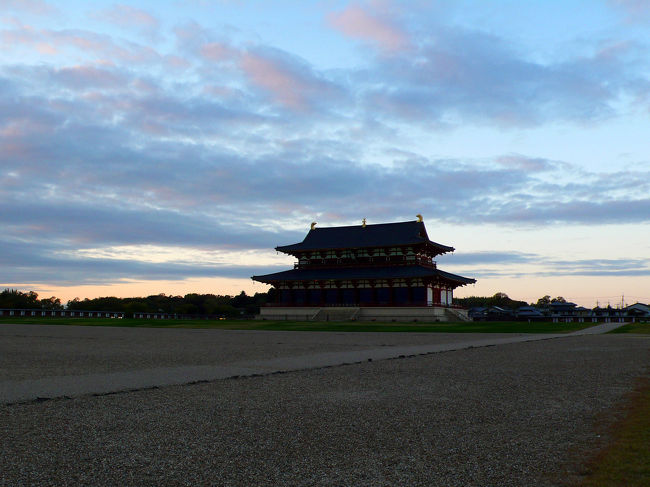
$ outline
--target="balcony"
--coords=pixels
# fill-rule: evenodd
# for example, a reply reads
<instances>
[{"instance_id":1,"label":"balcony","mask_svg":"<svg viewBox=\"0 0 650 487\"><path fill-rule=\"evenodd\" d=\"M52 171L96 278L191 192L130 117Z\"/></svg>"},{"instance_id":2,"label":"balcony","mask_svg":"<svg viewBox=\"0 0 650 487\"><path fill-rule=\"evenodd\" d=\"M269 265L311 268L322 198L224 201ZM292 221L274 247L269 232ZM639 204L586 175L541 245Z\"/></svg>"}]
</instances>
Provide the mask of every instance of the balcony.
<instances>
[{"instance_id":1,"label":"balcony","mask_svg":"<svg viewBox=\"0 0 650 487\"><path fill-rule=\"evenodd\" d=\"M437 266L437 262L430 258L419 256L409 259L404 256L375 256L377 257L347 258L325 259L313 259L306 263L302 263L298 262L294 263L294 269L305 269L328 268L335 267L339 268L346 267L369 267L389 265L405 266L406 265L421 265L435 269Z\"/></svg>"}]
</instances>

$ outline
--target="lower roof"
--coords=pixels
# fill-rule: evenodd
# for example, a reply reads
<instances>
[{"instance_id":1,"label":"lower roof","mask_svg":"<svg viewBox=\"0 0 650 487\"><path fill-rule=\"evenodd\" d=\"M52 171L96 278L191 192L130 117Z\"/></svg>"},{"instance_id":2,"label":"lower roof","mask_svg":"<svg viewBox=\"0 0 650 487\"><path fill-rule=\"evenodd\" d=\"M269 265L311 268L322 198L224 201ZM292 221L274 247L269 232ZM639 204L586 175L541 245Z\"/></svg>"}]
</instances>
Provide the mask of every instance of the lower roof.
<instances>
[{"instance_id":1,"label":"lower roof","mask_svg":"<svg viewBox=\"0 0 650 487\"><path fill-rule=\"evenodd\" d=\"M296 269L252 277L255 281L271 284L278 282L295 281L330 280L386 279L402 279L436 277L461 285L476 283L475 279L464 277L428 267L417 265L410 265L406 266L393 266L377 267L373 266L363 267L339 267L308 269L310 268Z\"/></svg>"}]
</instances>

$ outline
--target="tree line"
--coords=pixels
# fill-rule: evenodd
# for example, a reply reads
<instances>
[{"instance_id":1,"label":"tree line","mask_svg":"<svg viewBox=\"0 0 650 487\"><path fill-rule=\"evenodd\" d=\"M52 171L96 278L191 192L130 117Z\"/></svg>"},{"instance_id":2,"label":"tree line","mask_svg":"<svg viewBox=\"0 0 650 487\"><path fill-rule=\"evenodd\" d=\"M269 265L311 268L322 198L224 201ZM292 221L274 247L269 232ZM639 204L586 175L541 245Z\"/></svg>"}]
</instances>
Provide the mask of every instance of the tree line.
<instances>
[{"instance_id":1,"label":"tree line","mask_svg":"<svg viewBox=\"0 0 650 487\"><path fill-rule=\"evenodd\" d=\"M268 293L256 293L251 297L243 291L237 296L189 293L184 296L176 296L160 294L143 297L120 298L116 297L102 297L90 299L86 298L82 300L77 298L68 301L64 307L59 298L54 297L39 299L38 294L32 291L24 292L12 289L6 289L0 293L0 308L61 310L66 309L84 311L105 311L124 312L128 315L137 312L207 315L217 315L230 317L255 314L259 312L259 307L263 305L269 300L273 290Z\"/></svg>"},{"instance_id":2,"label":"tree line","mask_svg":"<svg viewBox=\"0 0 650 487\"><path fill-rule=\"evenodd\" d=\"M0 308L27 309L38 309L55 310L64 309L60 299L53 296L48 298L39 299L37 293L32 291L26 292L10 289L6 289L0 293Z\"/></svg>"},{"instance_id":3,"label":"tree line","mask_svg":"<svg viewBox=\"0 0 650 487\"><path fill-rule=\"evenodd\" d=\"M12 289L6 289L0 293L0 308L57 310L66 309L84 311L113 311L131 314L136 312L182 314L237 316L244 314L249 315L258 313L260 306L272 301L275 291L272 287L269 292L259 293L249 296L243 291L237 296L192 293L181 296L161 294L139 297L120 298L112 297L86 298L82 300L77 298L68 301L64 306L59 298L53 297L39 299L38 295L35 291L24 292ZM468 308L497 306L502 308L517 309L530 303L512 299L501 291L490 297L473 296L464 298L454 298L454 304ZM546 295L530 305L544 307L556 302L567 302L561 295L555 298Z\"/></svg>"},{"instance_id":4,"label":"tree line","mask_svg":"<svg viewBox=\"0 0 650 487\"><path fill-rule=\"evenodd\" d=\"M524 301L514 300L510 298L504 292L498 292L490 297L482 297L474 296L463 298L454 298L454 304L467 308L480 307L489 307L496 306L502 308L514 310L524 306L534 306L542 308L548 306L552 303L566 303L566 299L561 296L553 298L548 294L540 298L534 303L528 303Z\"/></svg>"}]
</instances>

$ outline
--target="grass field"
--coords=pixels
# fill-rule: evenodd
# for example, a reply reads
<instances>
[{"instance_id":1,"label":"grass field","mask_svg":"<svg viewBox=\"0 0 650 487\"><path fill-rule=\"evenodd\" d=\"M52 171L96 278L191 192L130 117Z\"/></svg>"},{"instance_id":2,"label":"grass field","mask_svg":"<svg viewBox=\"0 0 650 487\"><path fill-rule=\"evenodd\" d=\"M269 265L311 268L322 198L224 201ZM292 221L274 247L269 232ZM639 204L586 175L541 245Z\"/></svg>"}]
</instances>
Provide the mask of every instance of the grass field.
<instances>
[{"instance_id":1,"label":"grass field","mask_svg":"<svg viewBox=\"0 0 650 487\"><path fill-rule=\"evenodd\" d=\"M89 326L148 327L173 328L200 328L242 330L305 331L362 332L428 332L463 333L565 333L589 327L592 323L559 323L545 322L533 323L511 322L475 322L451 323L341 322L328 322L237 320L153 320L131 319L77 318L40 318L2 317L0 323L39 324L47 324Z\"/></svg>"},{"instance_id":2,"label":"grass field","mask_svg":"<svg viewBox=\"0 0 650 487\"><path fill-rule=\"evenodd\" d=\"M631 333L646 334L650 334L650 323L630 323L625 325L610 332L611 333Z\"/></svg>"},{"instance_id":3,"label":"grass field","mask_svg":"<svg viewBox=\"0 0 650 487\"><path fill-rule=\"evenodd\" d=\"M583 481L579 483L579 487L604 487L615 486L640 487L649 485L650 475L650 380L645 379L631 396L628 402L624 407L625 417L612 427L612 442L588 466L589 473Z\"/></svg>"}]
</instances>

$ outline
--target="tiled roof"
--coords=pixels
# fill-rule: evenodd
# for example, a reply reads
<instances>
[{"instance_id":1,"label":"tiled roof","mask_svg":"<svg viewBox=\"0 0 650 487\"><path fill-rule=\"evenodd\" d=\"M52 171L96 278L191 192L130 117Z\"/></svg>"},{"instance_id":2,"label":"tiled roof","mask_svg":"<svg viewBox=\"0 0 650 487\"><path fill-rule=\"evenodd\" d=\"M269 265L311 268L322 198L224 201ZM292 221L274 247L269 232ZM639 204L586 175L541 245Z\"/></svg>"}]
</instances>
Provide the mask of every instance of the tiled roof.
<instances>
[{"instance_id":1,"label":"tiled roof","mask_svg":"<svg viewBox=\"0 0 650 487\"><path fill-rule=\"evenodd\" d=\"M432 268L418 265L407 265L409 266L361 267L340 267L307 269L294 269L265 275L253 276L252 279L260 282L269 283L302 280L320 280L333 279L340 280L363 279L387 279L410 278L438 277L460 285L475 283L475 279L467 278Z\"/></svg>"},{"instance_id":2,"label":"tiled roof","mask_svg":"<svg viewBox=\"0 0 650 487\"><path fill-rule=\"evenodd\" d=\"M301 251L353 248L386 247L404 245L428 244L436 249L440 253L454 251L453 247L443 245L429 240L424 223L419 221L408 221L410 222L387 223L381 224L315 228L310 231L302 242L290 245L276 247L276 250L287 253Z\"/></svg>"}]
</instances>

